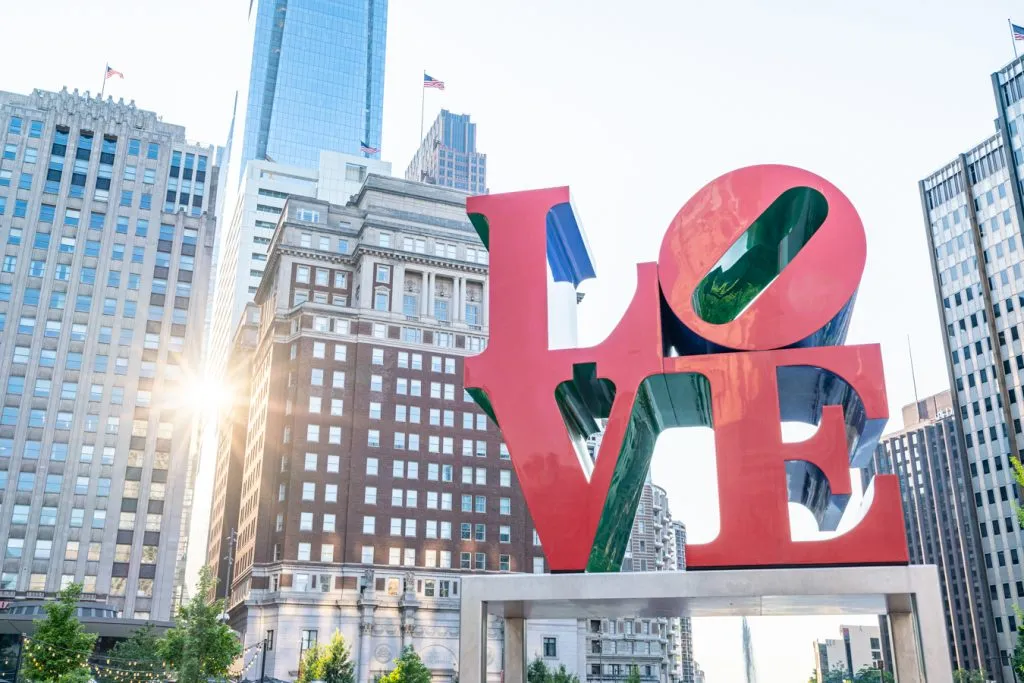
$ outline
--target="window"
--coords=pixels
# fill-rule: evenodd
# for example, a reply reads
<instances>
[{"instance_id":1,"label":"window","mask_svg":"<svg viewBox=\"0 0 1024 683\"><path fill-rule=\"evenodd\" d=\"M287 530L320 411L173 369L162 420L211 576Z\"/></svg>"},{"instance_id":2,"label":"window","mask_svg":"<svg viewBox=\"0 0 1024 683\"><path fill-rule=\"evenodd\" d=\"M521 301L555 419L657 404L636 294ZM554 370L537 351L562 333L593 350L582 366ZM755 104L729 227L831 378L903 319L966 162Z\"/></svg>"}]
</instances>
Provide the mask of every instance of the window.
<instances>
[{"instance_id":1,"label":"window","mask_svg":"<svg viewBox=\"0 0 1024 683\"><path fill-rule=\"evenodd\" d=\"M556 638L552 637L544 637L543 642L543 651L544 657L548 657L553 658L557 656L557 647Z\"/></svg>"}]
</instances>

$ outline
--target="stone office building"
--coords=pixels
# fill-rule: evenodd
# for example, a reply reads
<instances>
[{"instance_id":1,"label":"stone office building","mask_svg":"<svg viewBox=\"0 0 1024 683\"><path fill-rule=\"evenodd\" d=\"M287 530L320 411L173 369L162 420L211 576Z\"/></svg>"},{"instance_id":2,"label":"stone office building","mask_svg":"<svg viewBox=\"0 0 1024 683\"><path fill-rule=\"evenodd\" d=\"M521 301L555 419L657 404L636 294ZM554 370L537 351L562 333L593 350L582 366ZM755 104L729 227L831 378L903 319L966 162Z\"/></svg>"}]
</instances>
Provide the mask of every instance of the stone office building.
<instances>
[{"instance_id":1,"label":"stone office building","mask_svg":"<svg viewBox=\"0 0 1024 683\"><path fill-rule=\"evenodd\" d=\"M189 144L183 129L133 105L73 93L36 90L29 95L0 92L0 237L4 256L0 273L0 383L5 397L0 422L0 544L4 546L0 601L39 600L75 581L84 585L85 599L106 602L102 610L127 619L165 621L171 618L188 515L195 392L215 228L211 210L216 200L215 148Z\"/></svg>"},{"instance_id":2,"label":"stone office building","mask_svg":"<svg viewBox=\"0 0 1024 683\"><path fill-rule=\"evenodd\" d=\"M861 470L864 486L877 472L899 476L902 505L911 564L935 564L938 569L953 669L996 671L1000 669L991 607L978 571L983 556L973 510L983 502L980 493L975 495L964 485L970 476L961 447L960 422L954 413L951 393L946 391L903 407L903 429L883 437L877 448L870 467ZM883 637L883 647L889 643Z\"/></svg>"},{"instance_id":3,"label":"stone office building","mask_svg":"<svg viewBox=\"0 0 1024 683\"><path fill-rule=\"evenodd\" d=\"M270 244L265 274L255 296L258 309L240 328L259 318L252 349L241 351L250 368L245 440L223 439L218 461L218 488L240 490L237 518L225 523L229 500L216 504L213 523L225 537L231 523L238 529L229 607L232 623L249 646L267 640L267 676L294 678L301 652L339 629L353 647L360 682L388 669L404 645L413 644L440 681L455 674L460 576L466 572L544 572L544 558L499 431L463 391L463 357L481 351L487 339L487 253L465 215L465 193L371 174L347 206L293 196L286 202ZM493 624L488 659L495 680L502 667L500 624ZM233 480L221 474L235 456L240 464ZM210 560L220 564L225 553L211 553Z\"/></svg>"}]
</instances>

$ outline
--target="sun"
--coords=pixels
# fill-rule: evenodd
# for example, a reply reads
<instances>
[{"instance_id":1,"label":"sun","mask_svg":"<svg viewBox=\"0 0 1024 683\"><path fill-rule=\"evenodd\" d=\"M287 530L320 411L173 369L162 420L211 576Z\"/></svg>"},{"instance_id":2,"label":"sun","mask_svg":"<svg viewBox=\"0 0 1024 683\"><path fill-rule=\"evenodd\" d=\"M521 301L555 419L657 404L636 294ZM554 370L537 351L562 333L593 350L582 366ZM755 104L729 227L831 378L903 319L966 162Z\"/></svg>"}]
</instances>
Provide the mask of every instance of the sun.
<instances>
[{"instance_id":1,"label":"sun","mask_svg":"<svg viewBox=\"0 0 1024 683\"><path fill-rule=\"evenodd\" d=\"M206 418L214 417L221 411L230 406L234 393L221 377L205 373L185 370L182 374L181 379L161 397L161 403L167 408L192 414L197 417Z\"/></svg>"}]
</instances>

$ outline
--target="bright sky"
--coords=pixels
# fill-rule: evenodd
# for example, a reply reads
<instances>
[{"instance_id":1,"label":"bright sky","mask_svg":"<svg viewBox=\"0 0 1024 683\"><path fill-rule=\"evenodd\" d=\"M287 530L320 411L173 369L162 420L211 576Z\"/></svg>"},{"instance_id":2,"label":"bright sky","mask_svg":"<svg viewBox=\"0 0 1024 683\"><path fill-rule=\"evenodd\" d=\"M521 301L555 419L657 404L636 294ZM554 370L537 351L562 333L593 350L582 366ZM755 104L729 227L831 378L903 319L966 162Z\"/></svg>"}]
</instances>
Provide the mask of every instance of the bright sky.
<instances>
[{"instance_id":1,"label":"bright sky","mask_svg":"<svg viewBox=\"0 0 1024 683\"><path fill-rule=\"evenodd\" d=\"M666 223L693 192L718 175L736 167L767 162L799 165L827 177L850 197L866 225L870 254L849 340L882 344L893 425L914 394L907 359L907 334L911 335L921 396L943 390L947 384L916 181L992 132L995 109L988 75L1013 57L1006 20L1019 2L980 0L968 5L950 0L773 1L723 0L716 2L574 0L390 0L382 156L401 174L418 142L422 70L448 83L445 92L427 92L427 121L443 106L474 116L480 149L488 153L492 192L570 184L600 270L581 312L584 339L597 340L613 326L632 294L635 261L654 260ZM107 89L188 128L191 139L222 145L227 135L234 86L230 73L240 62L247 1L52 0L2 4L5 52L25 57L4 71L0 89L28 93L32 88L98 90L106 61L127 76ZM713 461L705 434L670 438L655 458L655 477L670 493L673 509L698 540L714 533L713 503L704 493ZM752 622L761 683L804 683L811 668L811 639L836 635L837 618ZM738 620L695 623L696 656L714 683L741 680Z\"/></svg>"}]
</instances>

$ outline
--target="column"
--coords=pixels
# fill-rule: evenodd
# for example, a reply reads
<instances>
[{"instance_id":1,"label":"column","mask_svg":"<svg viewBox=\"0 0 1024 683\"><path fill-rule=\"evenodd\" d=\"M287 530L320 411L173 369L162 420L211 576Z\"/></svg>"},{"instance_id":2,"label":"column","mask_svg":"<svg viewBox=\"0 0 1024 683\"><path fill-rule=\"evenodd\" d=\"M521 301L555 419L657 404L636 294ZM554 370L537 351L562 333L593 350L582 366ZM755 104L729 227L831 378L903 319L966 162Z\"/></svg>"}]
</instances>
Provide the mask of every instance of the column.
<instances>
[{"instance_id":1,"label":"column","mask_svg":"<svg viewBox=\"0 0 1024 683\"><path fill-rule=\"evenodd\" d=\"M504 622L504 674L503 679L504 683L526 683L525 671L526 661L524 619L505 617Z\"/></svg>"},{"instance_id":2,"label":"column","mask_svg":"<svg viewBox=\"0 0 1024 683\"><path fill-rule=\"evenodd\" d=\"M484 278L483 283L482 301L481 310L481 325L485 327L489 326L489 278Z\"/></svg>"},{"instance_id":3,"label":"column","mask_svg":"<svg viewBox=\"0 0 1024 683\"><path fill-rule=\"evenodd\" d=\"M461 322L465 322L465 310L467 286L467 281L465 277L460 277L457 281L457 287L456 291L457 295L456 300L456 319Z\"/></svg>"},{"instance_id":4,"label":"column","mask_svg":"<svg viewBox=\"0 0 1024 683\"><path fill-rule=\"evenodd\" d=\"M421 315L425 316L428 315L428 305L430 296L432 275L429 271L423 271L420 299Z\"/></svg>"},{"instance_id":5,"label":"column","mask_svg":"<svg viewBox=\"0 0 1024 683\"><path fill-rule=\"evenodd\" d=\"M427 294L427 309L424 313L429 316L433 316L434 312L434 302L436 283L436 274L432 272L429 275L429 284Z\"/></svg>"},{"instance_id":6,"label":"column","mask_svg":"<svg viewBox=\"0 0 1024 683\"><path fill-rule=\"evenodd\" d=\"M358 286L360 300L351 302L354 307L363 308L372 308L373 304L373 287L375 276L376 263L371 261L365 264L359 275L359 288ZM351 294L355 294L354 288Z\"/></svg>"},{"instance_id":7,"label":"column","mask_svg":"<svg viewBox=\"0 0 1024 683\"><path fill-rule=\"evenodd\" d=\"M403 299L405 287L405 266L400 264L395 264L392 269L391 306L391 312L401 314L403 310Z\"/></svg>"},{"instance_id":8,"label":"column","mask_svg":"<svg viewBox=\"0 0 1024 683\"><path fill-rule=\"evenodd\" d=\"M373 623L372 610L368 614L364 611L360 625L360 633L358 649L358 674L357 683L370 683L370 672L371 652L372 630Z\"/></svg>"}]
</instances>

